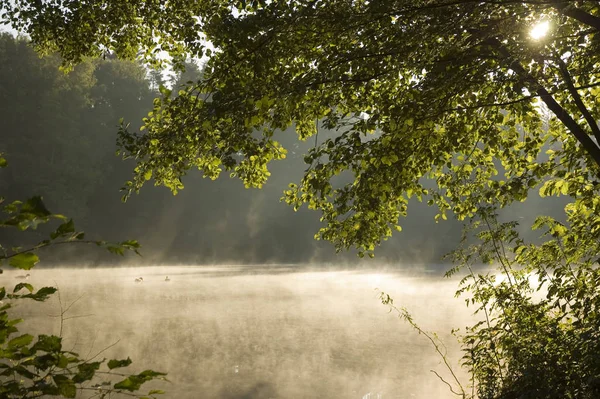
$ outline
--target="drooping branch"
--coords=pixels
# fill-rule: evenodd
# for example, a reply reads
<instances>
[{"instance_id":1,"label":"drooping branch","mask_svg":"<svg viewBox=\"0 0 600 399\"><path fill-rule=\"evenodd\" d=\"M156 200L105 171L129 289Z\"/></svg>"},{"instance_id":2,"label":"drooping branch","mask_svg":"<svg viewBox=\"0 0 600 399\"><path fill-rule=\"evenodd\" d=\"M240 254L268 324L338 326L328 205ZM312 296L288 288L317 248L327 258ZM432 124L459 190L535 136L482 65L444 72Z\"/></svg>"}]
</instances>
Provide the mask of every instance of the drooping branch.
<instances>
[{"instance_id":1,"label":"drooping branch","mask_svg":"<svg viewBox=\"0 0 600 399\"><path fill-rule=\"evenodd\" d=\"M567 16L575 19L582 23L590 26L595 28L596 30L600 31L600 17L595 16L579 8L572 6L571 2L565 1L561 1L553 4L552 6L560 13Z\"/></svg>"},{"instance_id":2,"label":"drooping branch","mask_svg":"<svg viewBox=\"0 0 600 399\"><path fill-rule=\"evenodd\" d=\"M579 93L575 87L568 70L566 65L563 60L559 57L557 57L557 62L559 66L560 72L564 79L568 89L575 102L579 110L582 114L590 127L596 139L597 143L600 143L600 130L596 121L587 108L583 102Z\"/></svg>"},{"instance_id":3,"label":"drooping branch","mask_svg":"<svg viewBox=\"0 0 600 399\"><path fill-rule=\"evenodd\" d=\"M529 85L528 90L535 92L548 107L565 126L575 137L594 160L597 165L600 166L600 147L590 138L588 134L572 117L554 98L542 84L526 70L521 64L497 38L490 38L485 41L498 51L503 58L509 61L509 67Z\"/></svg>"},{"instance_id":4,"label":"drooping branch","mask_svg":"<svg viewBox=\"0 0 600 399\"><path fill-rule=\"evenodd\" d=\"M600 166L600 149L589 136L558 102L553 97L544 87L539 86L536 91L547 106L577 139L581 143L584 148L592 157L598 166Z\"/></svg>"}]
</instances>

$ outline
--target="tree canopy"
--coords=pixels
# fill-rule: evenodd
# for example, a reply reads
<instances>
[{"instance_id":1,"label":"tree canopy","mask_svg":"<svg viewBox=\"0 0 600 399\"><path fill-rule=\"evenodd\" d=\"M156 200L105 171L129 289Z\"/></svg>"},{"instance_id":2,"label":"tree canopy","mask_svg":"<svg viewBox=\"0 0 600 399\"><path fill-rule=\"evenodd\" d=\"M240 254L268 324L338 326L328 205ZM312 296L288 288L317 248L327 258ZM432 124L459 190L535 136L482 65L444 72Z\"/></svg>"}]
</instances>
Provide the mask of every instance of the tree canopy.
<instances>
[{"instance_id":1,"label":"tree canopy","mask_svg":"<svg viewBox=\"0 0 600 399\"><path fill-rule=\"evenodd\" d=\"M84 61L67 74L57 71L61 61L57 56L38 57L25 38L15 38L8 34L0 34L0 113L4 128L0 149L13 166L3 171L0 188L12 198L25 198L40 194L49 208L72 216L83 230L115 240L122 240L134 237L145 244L145 262L193 262L200 263L220 261L253 263L266 262L351 261L356 256L351 252L336 256L328 242L315 242L312 237L319 227L319 215L308 209L294 210L279 200L288 183L301 179L305 166L302 155L313 146L313 140L298 143L293 129L280 133L280 143L290 151L286 160L269 165L270 178L262 190L246 190L237 179L204 180L198 172L184 178L186 189L175 198L163 187L151 187L122 204L117 191L130 176L134 161L123 162L115 156L115 139L120 117L132 122L131 129L139 127L158 93L158 79L167 80L160 71L147 75L148 70L138 63L114 59ZM432 231L436 209L412 200L410 216L403 221L403 228L412 234L399 234L376 254L380 261L436 262L459 243L461 225L457 222L446 223ZM114 258L104 252L62 247L45 254L45 263L81 262L84 255L89 262L115 262ZM198 81L200 71L189 63L184 74L178 74L169 82L176 88L189 81ZM0 241L22 245L22 239L0 228ZM335 132L322 131L319 140L334 136ZM531 200L526 206L539 209Z\"/></svg>"},{"instance_id":2,"label":"tree canopy","mask_svg":"<svg viewBox=\"0 0 600 399\"><path fill-rule=\"evenodd\" d=\"M284 199L295 207L305 204L322 212L323 227L318 236L333 241L339 249L355 246L360 253L369 252L397 226L399 217L407 212L407 198L427 196L440 207L442 218L449 208L460 218L472 216L480 204L498 200L502 204L526 198L528 189L545 180L544 193L591 194L597 182L600 160L598 113L599 2L595 1L452 1L448 0L232 2L228 1L146 2L108 1L72 2L3 1L4 20L27 32L40 50L60 52L67 66L84 58L114 51L124 57L140 56L160 64L162 52L169 52L175 65L182 65L186 57L207 57L203 79L174 94L165 88L140 132L121 128L120 141L124 155L137 158L135 174L127 189L138 190L149 179L176 191L182 188L181 177L194 167L215 179L223 169L239 177L247 186L260 187L269 176L268 162L286 157L286 151L276 140L277 133L293 125L300 139L316 135L320 127L339 131L337 137L321 141L306 156L307 169L303 180L286 191ZM541 21L550 23L547 35L535 40L529 31ZM423 177L436 179L436 190L424 188ZM550 156L541 155L542 149L550 149Z\"/></svg>"},{"instance_id":3,"label":"tree canopy","mask_svg":"<svg viewBox=\"0 0 600 399\"><path fill-rule=\"evenodd\" d=\"M213 180L224 170L241 179L247 187L261 187L269 176L268 162L287 157L281 136L294 128L300 141L314 136L314 145L303 158L307 166L300 184L291 184L283 198L296 209L304 205L321 212L324 224L317 236L332 241L338 250L354 247L362 254L371 254L380 242L390 236L414 196L440 208L438 218L446 219L448 210L459 219L470 218L471 235L465 232L464 245L454 253L455 270L468 269L458 293L471 292L466 300L486 317L463 333L464 363L472 375L471 395L461 388L460 396L485 398L547 397L599 397L600 366L597 360L600 305L598 255L600 251L600 199L599 56L600 5L599 1L527 0L272 1L187 1L177 2L0 0L2 20L29 34L39 51L60 53L68 70L86 57L106 55L141 59L156 67L167 62L182 70L188 57L205 59L202 78L174 90L162 87L140 131L122 122L118 139L124 156L137 159L133 179L126 185L127 196L151 180L175 192L183 188L182 178L194 167ZM545 232L545 243L528 244L517 235L516 222L499 222L496 209L526 198L534 187L544 196L560 195L572 197L561 220L540 216L532 227ZM494 273L476 273L473 266L494 261L506 279L498 282ZM530 33L541 23L549 28L545 36Z\"/></svg>"}]
</instances>

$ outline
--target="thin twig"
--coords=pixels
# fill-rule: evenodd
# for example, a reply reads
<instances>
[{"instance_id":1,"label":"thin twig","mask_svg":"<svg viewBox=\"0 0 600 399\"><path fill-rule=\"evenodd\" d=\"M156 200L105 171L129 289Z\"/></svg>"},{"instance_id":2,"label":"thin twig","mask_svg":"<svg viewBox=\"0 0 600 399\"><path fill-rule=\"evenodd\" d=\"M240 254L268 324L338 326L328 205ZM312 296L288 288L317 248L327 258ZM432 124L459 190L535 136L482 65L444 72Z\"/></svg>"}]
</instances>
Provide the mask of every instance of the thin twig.
<instances>
[{"instance_id":1,"label":"thin twig","mask_svg":"<svg viewBox=\"0 0 600 399\"><path fill-rule=\"evenodd\" d=\"M437 376L440 380L441 381L448 386L450 391L454 394L458 396L462 396L463 398L465 397L464 392L462 393L456 392L453 388L451 384L449 383L434 370L432 369L430 369L430 373L431 372Z\"/></svg>"}]
</instances>

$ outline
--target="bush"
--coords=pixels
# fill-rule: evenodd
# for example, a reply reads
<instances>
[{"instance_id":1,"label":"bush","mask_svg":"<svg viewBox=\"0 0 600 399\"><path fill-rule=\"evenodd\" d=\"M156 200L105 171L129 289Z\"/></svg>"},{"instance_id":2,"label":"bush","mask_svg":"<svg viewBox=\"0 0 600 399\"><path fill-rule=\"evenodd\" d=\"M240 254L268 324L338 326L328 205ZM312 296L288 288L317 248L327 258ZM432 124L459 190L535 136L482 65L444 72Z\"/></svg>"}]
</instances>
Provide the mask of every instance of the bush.
<instances>
[{"instance_id":1,"label":"bush","mask_svg":"<svg viewBox=\"0 0 600 399\"><path fill-rule=\"evenodd\" d=\"M165 373L147 370L137 374L122 374L117 369L129 366L132 362L129 358L125 359L97 360L93 357L87 359L74 352L64 350L60 336L42 334L37 336L19 332L17 325L24 320L12 317L9 312L14 301L27 299L40 302L45 300L58 290L53 287L43 287L37 290L32 285L21 281L11 291L5 287L0 287L0 394L1 398L33 398L45 396L56 396L70 398L75 398L78 392L90 392L95 396L102 398L117 394L123 394L139 398L149 398L164 392L160 390L151 390L145 394L138 393L143 383L155 379L164 379ZM26 270L30 270L39 262L38 251L43 248L58 245L93 244L104 248L113 253L122 255L128 250L138 253L139 244L135 241L126 241L118 243L86 240L83 232L76 231L73 221L62 215L51 213L45 206L41 197L33 197L24 202L14 201L3 207L4 216L0 221L0 227L23 231L36 228L40 225L59 220L60 225L45 239L26 249L18 247L8 248L0 245L0 265ZM0 167L6 167L7 163L0 153ZM0 197L0 203L4 203L4 198ZM116 383L110 379L118 378Z\"/></svg>"}]
</instances>

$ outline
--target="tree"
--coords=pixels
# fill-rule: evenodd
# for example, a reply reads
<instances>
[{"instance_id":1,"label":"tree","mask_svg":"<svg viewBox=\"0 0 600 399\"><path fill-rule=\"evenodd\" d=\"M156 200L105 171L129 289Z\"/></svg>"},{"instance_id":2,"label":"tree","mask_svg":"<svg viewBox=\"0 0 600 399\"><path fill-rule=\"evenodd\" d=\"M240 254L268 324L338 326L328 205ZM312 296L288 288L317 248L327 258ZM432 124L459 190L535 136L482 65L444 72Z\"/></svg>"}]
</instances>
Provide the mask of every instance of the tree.
<instances>
[{"instance_id":1,"label":"tree","mask_svg":"<svg viewBox=\"0 0 600 399\"><path fill-rule=\"evenodd\" d=\"M61 61L56 54L40 59L24 37L16 38L9 34L0 34L0 116L5 127L0 150L7 154L13 167L4 172L3 190L8 190L19 199L35 195L43 195L49 207L61 211L64 206L82 227L91 224L91 216L84 204L94 197L96 188L109 178L114 158L115 132L120 117L140 119L146 114L152 98L145 76L145 69L133 62L113 60L89 60L80 64L68 75L58 71ZM87 162L80 162L84 156Z\"/></svg>"},{"instance_id":2,"label":"tree","mask_svg":"<svg viewBox=\"0 0 600 399\"><path fill-rule=\"evenodd\" d=\"M574 225L570 228L548 217L539 217L533 227L543 231L547 239L541 246L524 242L515 231L516 222L499 223L494 208L479 209L477 219L471 223L471 233L479 239L454 251L454 259L457 265L449 274L465 269L469 272L462 281L459 293L470 293L466 303L471 303L482 317L480 322L466 328L462 336L464 363L472 375L472 386L480 399L545 398L597 398L600 394L600 363L594 354L598 349L600 296L598 286L600 279L597 256L600 250L596 239L579 231ZM499 269L493 273L474 272L474 264L493 260Z\"/></svg>"},{"instance_id":3,"label":"tree","mask_svg":"<svg viewBox=\"0 0 600 399\"><path fill-rule=\"evenodd\" d=\"M183 63L183 71L180 71L172 80L173 88L178 90L181 88L185 88L186 85L194 83L202 79L203 72L196 62L190 62L192 61Z\"/></svg>"},{"instance_id":4,"label":"tree","mask_svg":"<svg viewBox=\"0 0 600 399\"><path fill-rule=\"evenodd\" d=\"M158 3L90 2L63 7L51 2L15 1L16 7L5 1L6 19L29 33L40 50L59 51L65 58L65 66L110 48L125 57L139 53L150 61L159 50L170 52L177 67L188 57L208 56L202 80L175 95L165 88L140 133L121 126L120 141L124 154L137 160L134 177L127 188L138 191L148 179L177 191L184 187L180 178L196 167L207 177L216 178L223 169L240 178L248 187L260 187L269 176L268 162L286 157L286 150L275 140L280 132L293 125L300 140L317 134L320 126L338 133L306 153L307 168L302 181L285 192L285 200L296 208L305 204L321 212L324 225L317 236L334 242L338 250L356 247L360 254L369 253L396 228L410 197L425 198L440 209L438 218L447 219L447 210L479 229L476 246L456 254L465 268L473 261L497 261L507 281L499 286L491 277L468 268L464 289L473 293L469 299L488 317L465 333L465 360L480 398L553 397L552 391L568 397L597 397L598 364L595 358L598 330L598 255L600 251L600 184L599 73L600 4L596 1L454 1L450 0L344 1L268 1ZM526 245L515 233L515 223L503 224L495 219L496 210L516 201L524 201L532 188L539 188L541 196L562 195L572 198L561 221L540 216L533 227L546 229L546 242ZM549 33L537 39L529 32L542 21L548 23ZM544 373L550 375L547 392L535 389ZM546 292L543 301L534 299L533 288ZM532 273L541 282L536 286L528 282Z\"/></svg>"},{"instance_id":5,"label":"tree","mask_svg":"<svg viewBox=\"0 0 600 399\"><path fill-rule=\"evenodd\" d=\"M137 190L150 178L176 191L182 188L180 179L191 167L198 167L207 177L216 178L222 169L232 172L249 186L260 187L269 175L267 163L285 157L285 151L272 135L294 124L300 140L315 134L319 125L340 131L337 138L326 141L307 155L308 168L302 183L286 192L286 200L296 208L304 204L320 211L326 225L318 235L335 243L338 249L356 246L361 253L370 252L397 227L398 218L406 213L407 196L427 196L440 207L442 218L449 208L460 218L472 216L480 203L498 197L503 203L526 198L527 190L550 177L548 188L558 184L564 193L589 193L597 179L600 150L595 141L600 134L596 125L599 7L596 1L567 2L507 1L337 1L237 2L133 3L129 2L41 3L26 0L4 3L4 20L27 32L40 50L60 52L67 65L109 50L126 57L142 55L151 60L160 50L172 54L175 65L182 65L186 57L208 56L204 79L181 93L156 100L152 115L145 120L145 133L121 130L123 152L139 161L129 190ZM528 35L532 27L542 20L550 22L550 32L536 41ZM543 102L553 115L546 133L538 109ZM353 176L348 184L332 185L331 178L344 173ZM435 178L438 190L427 190L421 182L424 177ZM555 151L546 162L539 162L543 145ZM502 181L493 178L501 162L507 177ZM560 184L569 172L569 184Z\"/></svg>"},{"instance_id":6,"label":"tree","mask_svg":"<svg viewBox=\"0 0 600 399\"><path fill-rule=\"evenodd\" d=\"M4 127L0 150L10 159L12 167L5 170L0 183L0 190L16 198L28 198L35 195L43 196L47 206L59 213L67 213L77 221L80 228L116 240L132 237L145 238L138 233L122 227L140 224L141 214L154 212L143 204L123 206L116 195L107 195L107 191L117 192L130 173L130 165L119 161L115 154L116 132L120 117L140 122L151 106L154 95L146 78L146 70L140 63L113 59L101 60L88 60L77 65L69 75L59 71L60 57L55 54L40 58L34 51L26 38L3 33L0 37L0 116ZM22 245L22 238L0 228L0 240L6 245ZM114 260L102 251L84 251L91 256ZM58 251L52 250L44 256L46 262L51 263ZM104 216L111 213L118 215L110 221ZM61 248L65 251L77 251L74 247ZM63 257L59 260L63 264L68 260ZM82 261L80 253L76 261ZM44 237L38 232L40 240Z\"/></svg>"}]
</instances>

